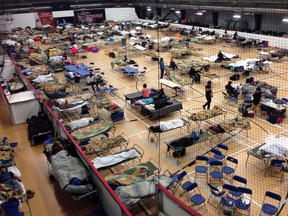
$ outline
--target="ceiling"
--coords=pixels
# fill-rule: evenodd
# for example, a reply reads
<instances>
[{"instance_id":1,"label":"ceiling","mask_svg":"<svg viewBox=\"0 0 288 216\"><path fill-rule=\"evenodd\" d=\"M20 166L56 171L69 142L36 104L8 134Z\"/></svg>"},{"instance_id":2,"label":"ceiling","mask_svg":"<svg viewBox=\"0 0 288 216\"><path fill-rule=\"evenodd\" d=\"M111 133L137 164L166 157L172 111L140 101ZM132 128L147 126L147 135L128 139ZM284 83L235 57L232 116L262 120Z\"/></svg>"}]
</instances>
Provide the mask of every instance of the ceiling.
<instances>
[{"instance_id":1,"label":"ceiling","mask_svg":"<svg viewBox=\"0 0 288 216\"><path fill-rule=\"evenodd\" d=\"M236 9L244 12L265 13L271 12L276 13L288 13L288 0L216 0L133 0L88 0L20 0L2 0L0 4L0 14L11 13L21 13L39 11L48 11L55 10L76 9L74 10L84 9L82 10L95 8L116 7L139 6L145 7L148 6L164 8L189 9L200 9L224 11L232 10Z\"/></svg>"}]
</instances>

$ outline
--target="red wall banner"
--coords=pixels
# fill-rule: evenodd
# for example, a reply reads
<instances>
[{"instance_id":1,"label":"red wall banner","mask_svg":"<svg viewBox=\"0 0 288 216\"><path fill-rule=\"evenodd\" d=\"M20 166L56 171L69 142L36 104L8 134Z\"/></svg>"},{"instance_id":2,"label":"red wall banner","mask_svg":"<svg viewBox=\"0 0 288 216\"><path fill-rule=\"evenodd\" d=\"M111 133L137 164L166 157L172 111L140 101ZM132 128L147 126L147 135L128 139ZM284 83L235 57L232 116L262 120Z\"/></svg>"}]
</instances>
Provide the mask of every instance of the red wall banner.
<instances>
[{"instance_id":1,"label":"red wall banner","mask_svg":"<svg viewBox=\"0 0 288 216\"><path fill-rule=\"evenodd\" d=\"M37 13L36 17L37 15L35 22L36 20L36 26L40 26L38 27L45 25L49 25L53 27L55 27L55 21L54 21L52 12L51 11L49 12L37 12Z\"/></svg>"}]
</instances>

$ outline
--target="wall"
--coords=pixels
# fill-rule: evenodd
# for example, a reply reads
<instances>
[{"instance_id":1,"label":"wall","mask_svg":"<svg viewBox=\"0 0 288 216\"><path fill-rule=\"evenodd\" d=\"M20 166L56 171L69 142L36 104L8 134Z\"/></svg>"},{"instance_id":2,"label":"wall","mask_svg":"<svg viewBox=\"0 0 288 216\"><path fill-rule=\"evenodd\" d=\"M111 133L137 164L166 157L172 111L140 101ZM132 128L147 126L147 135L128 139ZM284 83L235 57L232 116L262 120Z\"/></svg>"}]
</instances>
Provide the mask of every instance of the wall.
<instances>
[{"instance_id":1,"label":"wall","mask_svg":"<svg viewBox=\"0 0 288 216\"><path fill-rule=\"evenodd\" d=\"M31 26L29 27L34 28L36 25L35 21L35 17L34 13L22 13L20 14L14 14L12 15L13 21L10 21L9 28L9 30L13 28L19 27L24 28L28 27L26 26ZM1 18L5 20L6 16L0 16L0 22L2 22Z\"/></svg>"},{"instance_id":2,"label":"wall","mask_svg":"<svg viewBox=\"0 0 288 216\"><path fill-rule=\"evenodd\" d=\"M106 20L116 20L120 21L133 20L138 19L137 14L136 16L135 8L106 8L105 11L106 16Z\"/></svg>"}]
</instances>

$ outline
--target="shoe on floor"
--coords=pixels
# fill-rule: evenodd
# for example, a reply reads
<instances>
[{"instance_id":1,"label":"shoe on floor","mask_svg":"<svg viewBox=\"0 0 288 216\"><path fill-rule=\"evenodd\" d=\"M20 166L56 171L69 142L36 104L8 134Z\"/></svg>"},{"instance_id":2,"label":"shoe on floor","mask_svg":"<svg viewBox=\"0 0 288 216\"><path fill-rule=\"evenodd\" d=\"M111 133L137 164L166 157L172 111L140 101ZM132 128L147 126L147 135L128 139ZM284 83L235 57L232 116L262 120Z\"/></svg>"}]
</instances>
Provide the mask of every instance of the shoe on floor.
<instances>
[{"instance_id":1,"label":"shoe on floor","mask_svg":"<svg viewBox=\"0 0 288 216\"><path fill-rule=\"evenodd\" d=\"M35 194L35 192L29 189L27 191L28 194Z\"/></svg>"},{"instance_id":2,"label":"shoe on floor","mask_svg":"<svg viewBox=\"0 0 288 216\"><path fill-rule=\"evenodd\" d=\"M30 199L34 197L34 194L27 193L27 199Z\"/></svg>"},{"instance_id":3,"label":"shoe on floor","mask_svg":"<svg viewBox=\"0 0 288 216\"><path fill-rule=\"evenodd\" d=\"M205 111L205 106L204 105L202 106Z\"/></svg>"}]
</instances>

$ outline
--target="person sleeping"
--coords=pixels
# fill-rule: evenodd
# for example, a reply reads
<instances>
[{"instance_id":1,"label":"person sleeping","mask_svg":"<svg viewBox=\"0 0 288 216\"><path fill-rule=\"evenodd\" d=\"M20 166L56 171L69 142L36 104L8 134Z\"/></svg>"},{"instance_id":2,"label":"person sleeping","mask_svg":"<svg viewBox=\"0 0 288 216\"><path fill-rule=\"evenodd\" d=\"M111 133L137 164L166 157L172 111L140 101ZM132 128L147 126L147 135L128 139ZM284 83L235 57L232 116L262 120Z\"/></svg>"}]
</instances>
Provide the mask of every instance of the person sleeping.
<instances>
[{"instance_id":1,"label":"person sleeping","mask_svg":"<svg viewBox=\"0 0 288 216\"><path fill-rule=\"evenodd\" d=\"M19 182L20 180L21 182L21 178L17 176L13 173L12 172L8 172L8 171L7 167L3 166L2 166L0 170L0 184L5 184L3 185L8 186L14 189L18 189L22 187L21 186Z\"/></svg>"}]
</instances>

